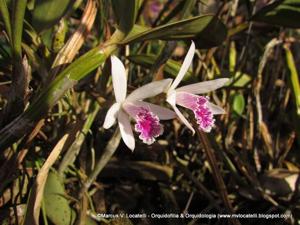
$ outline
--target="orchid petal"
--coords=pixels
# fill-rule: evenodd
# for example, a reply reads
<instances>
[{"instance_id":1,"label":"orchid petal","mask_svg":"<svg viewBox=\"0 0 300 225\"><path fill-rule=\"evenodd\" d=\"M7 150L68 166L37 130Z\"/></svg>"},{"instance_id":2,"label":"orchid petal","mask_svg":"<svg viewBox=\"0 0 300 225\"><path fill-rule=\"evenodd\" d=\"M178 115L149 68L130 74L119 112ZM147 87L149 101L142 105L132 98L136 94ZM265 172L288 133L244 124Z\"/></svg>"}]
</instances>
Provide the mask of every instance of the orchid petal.
<instances>
[{"instance_id":1,"label":"orchid petal","mask_svg":"<svg viewBox=\"0 0 300 225\"><path fill-rule=\"evenodd\" d=\"M116 120L117 114L120 108L120 103L114 103L107 112L103 126L105 129L109 129L112 125L113 126Z\"/></svg>"},{"instance_id":2,"label":"orchid petal","mask_svg":"<svg viewBox=\"0 0 300 225\"><path fill-rule=\"evenodd\" d=\"M188 70L190 65L191 65L193 58L193 57L195 53L195 45L193 41L190 47L182 65L178 74L176 78L172 84L170 88L170 90L174 90L179 84Z\"/></svg>"},{"instance_id":3,"label":"orchid petal","mask_svg":"<svg viewBox=\"0 0 300 225\"><path fill-rule=\"evenodd\" d=\"M180 92L176 91L176 104L189 109L193 109L192 110L197 107L197 100L199 97L199 96L192 94L191 94L187 92Z\"/></svg>"},{"instance_id":4,"label":"orchid petal","mask_svg":"<svg viewBox=\"0 0 300 225\"><path fill-rule=\"evenodd\" d=\"M209 108L212 112L214 115L225 114L226 114L225 110L219 106L209 102L207 103Z\"/></svg>"},{"instance_id":5,"label":"orchid petal","mask_svg":"<svg viewBox=\"0 0 300 225\"><path fill-rule=\"evenodd\" d=\"M172 105L173 108L175 112L181 121L192 131L193 135L195 134L195 131L191 125L184 116L179 110L176 105Z\"/></svg>"},{"instance_id":6,"label":"orchid petal","mask_svg":"<svg viewBox=\"0 0 300 225\"><path fill-rule=\"evenodd\" d=\"M179 118L193 133L193 135L195 134L195 130L193 128L183 115L179 110L176 105L176 92L175 90L171 90L168 94L166 101L170 104Z\"/></svg>"},{"instance_id":7,"label":"orchid petal","mask_svg":"<svg viewBox=\"0 0 300 225\"><path fill-rule=\"evenodd\" d=\"M115 56L111 56L111 69L113 86L116 100L116 102L120 102L119 103L125 100L126 96L127 88L127 82L126 71L124 66L120 59L119 59Z\"/></svg>"},{"instance_id":8,"label":"orchid petal","mask_svg":"<svg viewBox=\"0 0 300 225\"><path fill-rule=\"evenodd\" d=\"M140 87L135 90L130 94L128 96L126 99L127 102L132 101L141 100L155 96L165 91L165 89L169 86L172 81L172 79L163 79L163 80L151 82L151 83L144 85Z\"/></svg>"},{"instance_id":9,"label":"orchid petal","mask_svg":"<svg viewBox=\"0 0 300 225\"><path fill-rule=\"evenodd\" d=\"M132 117L135 118L138 113L139 112L141 107L148 109L160 119L163 120L167 120L172 119L176 117L176 113L171 110L167 109L168 108L163 107L153 104L147 102L139 101L136 101L132 102L123 104L123 107L126 112Z\"/></svg>"},{"instance_id":10,"label":"orchid petal","mask_svg":"<svg viewBox=\"0 0 300 225\"><path fill-rule=\"evenodd\" d=\"M129 119L128 115L122 110L119 110L118 115L118 121L121 135L124 142L127 146L127 147L133 151L135 147L135 142L133 133Z\"/></svg>"},{"instance_id":11,"label":"orchid petal","mask_svg":"<svg viewBox=\"0 0 300 225\"><path fill-rule=\"evenodd\" d=\"M188 92L194 94L201 94L216 90L217 89L223 86L224 86L225 83L229 81L229 79L227 78L222 78L218 79L207 81L197 83L189 85L184 86L177 89L175 90L178 92Z\"/></svg>"}]
</instances>

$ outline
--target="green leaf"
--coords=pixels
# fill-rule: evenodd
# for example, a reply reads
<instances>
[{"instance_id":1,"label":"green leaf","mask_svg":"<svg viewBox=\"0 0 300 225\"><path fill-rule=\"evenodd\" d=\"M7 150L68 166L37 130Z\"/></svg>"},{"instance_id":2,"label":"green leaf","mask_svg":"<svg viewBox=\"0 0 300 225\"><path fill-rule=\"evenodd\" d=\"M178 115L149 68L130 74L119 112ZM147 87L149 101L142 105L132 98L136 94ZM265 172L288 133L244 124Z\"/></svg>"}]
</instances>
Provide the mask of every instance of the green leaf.
<instances>
[{"instance_id":1,"label":"green leaf","mask_svg":"<svg viewBox=\"0 0 300 225\"><path fill-rule=\"evenodd\" d=\"M69 5L73 3L73 1L69 0L36 0L34 9L32 13L32 24L35 29L39 32L41 31L49 28L56 24L64 15L69 6Z\"/></svg>"},{"instance_id":2,"label":"green leaf","mask_svg":"<svg viewBox=\"0 0 300 225\"><path fill-rule=\"evenodd\" d=\"M75 211L70 208L67 198L65 193L64 186L57 173L53 172L51 172L48 176L45 187L44 192L44 202L47 215L51 222L57 225L67 225L72 224L75 220L76 216Z\"/></svg>"},{"instance_id":3,"label":"green leaf","mask_svg":"<svg viewBox=\"0 0 300 225\"><path fill-rule=\"evenodd\" d=\"M144 32L148 31L150 28L148 27L136 24L135 24L128 35L126 37L124 40L124 41L129 40L136 37L137 36Z\"/></svg>"},{"instance_id":4,"label":"green leaf","mask_svg":"<svg viewBox=\"0 0 300 225\"><path fill-rule=\"evenodd\" d=\"M294 57L290 49L286 48L285 49L286 55L286 59L287 63L290 73L290 77L291 87L294 94L296 105L296 112L299 117L300 115L300 92L299 77L296 66L295 62Z\"/></svg>"},{"instance_id":5,"label":"green leaf","mask_svg":"<svg viewBox=\"0 0 300 225\"><path fill-rule=\"evenodd\" d=\"M58 53L60 49L64 46L65 42L65 40L68 29L67 23L65 19L62 19L59 24L58 29L56 31L54 35L52 46L53 51L56 53Z\"/></svg>"},{"instance_id":6,"label":"green leaf","mask_svg":"<svg viewBox=\"0 0 300 225\"><path fill-rule=\"evenodd\" d=\"M10 40L11 42L12 31L11 27L10 16L6 1L7 0L0 0L0 8L1 16L3 20L5 27L7 33Z\"/></svg>"},{"instance_id":7,"label":"green leaf","mask_svg":"<svg viewBox=\"0 0 300 225\"><path fill-rule=\"evenodd\" d=\"M236 66L237 50L236 52L235 42L231 42L230 44L229 55L229 70L230 72L234 72Z\"/></svg>"},{"instance_id":8,"label":"green leaf","mask_svg":"<svg viewBox=\"0 0 300 225\"><path fill-rule=\"evenodd\" d=\"M44 191L44 203L46 211L47 216L53 224L58 225L69 225L74 223L76 216L75 210L70 207L65 190L64 185L62 181L56 172L53 171L49 173L46 183ZM86 225L96 225L96 223L87 216Z\"/></svg>"},{"instance_id":9,"label":"green leaf","mask_svg":"<svg viewBox=\"0 0 300 225\"><path fill-rule=\"evenodd\" d=\"M233 106L232 104L233 109L236 114L241 116L243 114L245 106L245 102L244 97L242 94L235 94L233 98Z\"/></svg>"},{"instance_id":10,"label":"green leaf","mask_svg":"<svg viewBox=\"0 0 300 225\"><path fill-rule=\"evenodd\" d=\"M145 67L147 68L151 68L151 67L154 63L157 57L156 55L146 54L141 54L139 55L132 55L128 56L128 59L132 62ZM181 64L171 59L169 59L164 67L164 71L170 75L175 78L180 70ZM192 73L192 72L190 69L186 74L183 80L187 80L191 77Z\"/></svg>"},{"instance_id":11,"label":"green leaf","mask_svg":"<svg viewBox=\"0 0 300 225\"><path fill-rule=\"evenodd\" d=\"M224 24L217 18L211 15L206 15L204 16L199 16L188 19L182 20L178 22L169 23L152 29L150 28L145 30L138 33L134 30L135 34L130 34L119 44L127 44L131 43L157 39L166 40L172 40L193 39L195 42L198 48L210 48L218 45L222 43L226 37L227 33L227 30Z\"/></svg>"},{"instance_id":12,"label":"green leaf","mask_svg":"<svg viewBox=\"0 0 300 225\"><path fill-rule=\"evenodd\" d=\"M125 0L127 1L121 0L111 0L112 2L113 9L119 26L119 30L126 34L130 32L133 27L135 23L140 3L140 1L138 0Z\"/></svg>"},{"instance_id":13,"label":"green leaf","mask_svg":"<svg viewBox=\"0 0 300 225\"><path fill-rule=\"evenodd\" d=\"M10 45L4 40L0 40L0 58L2 58L9 59L12 55L12 50ZM8 61L5 65L5 66L9 66L9 62Z\"/></svg>"},{"instance_id":14,"label":"green leaf","mask_svg":"<svg viewBox=\"0 0 300 225\"><path fill-rule=\"evenodd\" d=\"M242 71L237 71L233 77L232 82L228 84L228 86L232 85L234 87L244 87L250 83L252 79L253 78L249 75L241 72Z\"/></svg>"},{"instance_id":15,"label":"green leaf","mask_svg":"<svg viewBox=\"0 0 300 225\"><path fill-rule=\"evenodd\" d=\"M65 92L72 87L81 79L102 64L105 60L107 56L100 48L96 48L91 50L79 58L71 64L57 76L57 78L47 87L36 101L31 104L27 111L28 114L31 119L34 120L41 117L45 112L55 104L56 104L59 99L64 96Z\"/></svg>"},{"instance_id":16,"label":"green leaf","mask_svg":"<svg viewBox=\"0 0 300 225\"><path fill-rule=\"evenodd\" d=\"M182 15L181 18L187 18L191 13L195 7L196 1L197 0L186 0L181 2L184 2L183 8L181 10Z\"/></svg>"},{"instance_id":17,"label":"green leaf","mask_svg":"<svg viewBox=\"0 0 300 225\"><path fill-rule=\"evenodd\" d=\"M14 7L12 23L12 42L14 53L14 55L20 58L21 58L21 45L23 29L24 18L26 7L27 0L24 0L20 1L16 0Z\"/></svg>"},{"instance_id":18,"label":"green leaf","mask_svg":"<svg viewBox=\"0 0 300 225\"><path fill-rule=\"evenodd\" d=\"M300 1L298 0L280 0L272 3L264 7L255 14L252 18L252 20L256 21L263 22L273 25L288 27L293 28L300 28Z\"/></svg>"}]
</instances>

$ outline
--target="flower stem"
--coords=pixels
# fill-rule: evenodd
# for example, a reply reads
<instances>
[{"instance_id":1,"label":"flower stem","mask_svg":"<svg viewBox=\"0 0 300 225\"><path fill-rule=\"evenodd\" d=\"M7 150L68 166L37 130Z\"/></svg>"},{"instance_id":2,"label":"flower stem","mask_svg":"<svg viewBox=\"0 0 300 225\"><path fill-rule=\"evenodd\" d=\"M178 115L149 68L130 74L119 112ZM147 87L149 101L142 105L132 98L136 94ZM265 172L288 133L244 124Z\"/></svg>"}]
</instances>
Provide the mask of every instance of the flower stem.
<instances>
[{"instance_id":1,"label":"flower stem","mask_svg":"<svg viewBox=\"0 0 300 225\"><path fill-rule=\"evenodd\" d=\"M76 139L70 147L63 158L63 159L60 164L58 171L60 177L63 177L65 171L68 166L72 164L75 160L77 155L78 155L82 145L89 131L96 116L100 109L100 107L98 103L93 101L90 111L87 116L85 120L85 122L81 131L76 138Z\"/></svg>"},{"instance_id":2,"label":"flower stem","mask_svg":"<svg viewBox=\"0 0 300 225\"><path fill-rule=\"evenodd\" d=\"M113 155L117 148L121 139L119 128L117 128L114 133L112 137L105 148L103 153L102 155L98 161L94 169L91 173L87 179L84 184L84 187L87 191L89 188L96 179L105 166L109 161Z\"/></svg>"},{"instance_id":3,"label":"flower stem","mask_svg":"<svg viewBox=\"0 0 300 225\"><path fill-rule=\"evenodd\" d=\"M204 132L197 129L197 133L202 143L210 166L211 166L212 172L213 177L218 189L221 196L223 202L229 214L230 213L234 213L234 211L229 199L228 198L228 193L223 179L219 169L217 165L217 161L207 136ZM240 225L240 222L236 219L232 219L230 222L234 225Z\"/></svg>"}]
</instances>

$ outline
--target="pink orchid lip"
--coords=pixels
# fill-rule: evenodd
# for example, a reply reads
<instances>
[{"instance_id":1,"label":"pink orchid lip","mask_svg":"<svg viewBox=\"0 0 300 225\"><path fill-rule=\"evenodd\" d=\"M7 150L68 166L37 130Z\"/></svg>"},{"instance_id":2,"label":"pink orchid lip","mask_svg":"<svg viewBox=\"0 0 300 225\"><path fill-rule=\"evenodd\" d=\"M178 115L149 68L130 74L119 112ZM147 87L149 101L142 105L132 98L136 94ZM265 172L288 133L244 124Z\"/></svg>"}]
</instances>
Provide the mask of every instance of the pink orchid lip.
<instances>
[{"instance_id":1,"label":"pink orchid lip","mask_svg":"<svg viewBox=\"0 0 300 225\"><path fill-rule=\"evenodd\" d=\"M132 104L124 104L123 107L126 112L136 121L135 127L135 131L139 133L139 138L145 143L149 145L153 143L159 135L160 136L163 132L163 127L160 123L160 120L158 116L151 111L149 107L145 106L141 106Z\"/></svg>"},{"instance_id":2,"label":"pink orchid lip","mask_svg":"<svg viewBox=\"0 0 300 225\"><path fill-rule=\"evenodd\" d=\"M199 126L199 130L201 130L205 132L210 132L213 126L214 126L215 120L213 117L213 112L210 107L209 98L206 96L200 96L192 94L185 92L177 92L176 95L176 104L180 105L193 111L194 113L195 118Z\"/></svg>"},{"instance_id":3,"label":"pink orchid lip","mask_svg":"<svg viewBox=\"0 0 300 225\"><path fill-rule=\"evenodd\" d=\"M154 142L156 137L160 136L163 132L163 126L159 123L159 118L147 109L142 107L139 111L135 118L136 121L135 130L140 133L139 138L145 143L149 145L153 143Z\"/></svg>"},{"instance_id":4,"label":"pink orchid lip","mask_svg":"<svg viewBox=\"0 0 300 225\"><path fill-rule=\"evenodd\" d=\"M208 101L209 100L205 97L199 96L199 99L197 100L198 106L194 111L194 114L197 121L198 126L199 124L199 129L204 131L206 132L210 132L213 126L214 126L215 120L213 117L213 113L212 112L207 105Z\"/></svg>"}]
</instances>

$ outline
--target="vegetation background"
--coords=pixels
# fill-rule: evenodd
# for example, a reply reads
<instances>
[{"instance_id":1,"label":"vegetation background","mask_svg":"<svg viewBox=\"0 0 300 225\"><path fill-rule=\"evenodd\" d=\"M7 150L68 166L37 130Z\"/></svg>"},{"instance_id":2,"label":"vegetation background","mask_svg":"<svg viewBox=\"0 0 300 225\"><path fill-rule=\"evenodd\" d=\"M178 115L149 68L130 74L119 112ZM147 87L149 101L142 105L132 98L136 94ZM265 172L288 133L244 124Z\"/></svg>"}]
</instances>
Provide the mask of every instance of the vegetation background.
<instances>
[{"instance_id":1,"label":"vegetation background","mask_svg":"<svg viewBox=\"0 0 300 225\"><path fill-rule=\"evenodd\" d=\"M264 224L300 224L299 179L300 116L299 55L300 2L296 0L142 0L0 0L0 111L0 224L54 224L58 225L79 224ZM109 130L102 129L105 114L114 101L112 90L109 55L116 54L124 62L128 71L129 91L154 80L176 76L192 39L196 43L197 51L193 64L184 80L186 84L224 77L232 79L227 86L210 94L211 100L224 108L227 113L216 118L216 127L209 134L198 132L195 136L176 119L164 124L165 132L155 144L148 146L137 140L136 150L132 153L122 142L116 126ZM244 219L170 218L154 219L150 217L136 218L106 218L98 215L107 213L111 215L132 214L212 214L278 214L286 218L268 220L260 218Z\"/></svg>"}]
</instances>

